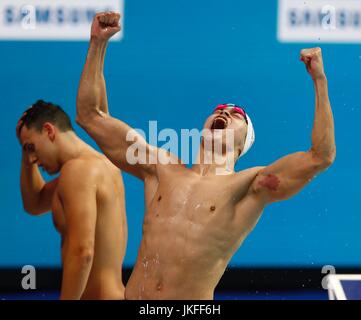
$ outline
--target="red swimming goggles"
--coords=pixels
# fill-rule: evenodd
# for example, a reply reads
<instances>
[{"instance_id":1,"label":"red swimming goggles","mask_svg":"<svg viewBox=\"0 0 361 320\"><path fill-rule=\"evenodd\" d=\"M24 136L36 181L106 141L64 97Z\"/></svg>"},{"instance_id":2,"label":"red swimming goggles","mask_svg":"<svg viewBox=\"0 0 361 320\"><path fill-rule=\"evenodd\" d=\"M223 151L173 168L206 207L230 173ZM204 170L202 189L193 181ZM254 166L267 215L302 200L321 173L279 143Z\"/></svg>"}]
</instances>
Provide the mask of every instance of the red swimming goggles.
<instances>
[{"instance_id":1,"label":"red swimming goggles","mask_svg":"<svg viewBox=\"0 0 361 320\"><path fill-rule=\"evenodd\" d=\"M235 105L236 104L231 104L227 103L229 104L221 104L216 107L214 111L222 110L227 108L231 108L238 113L243 116L247 124L248 124L248 122L245 110L244 109L240 107Z\"/></svg>"}]
</instances>

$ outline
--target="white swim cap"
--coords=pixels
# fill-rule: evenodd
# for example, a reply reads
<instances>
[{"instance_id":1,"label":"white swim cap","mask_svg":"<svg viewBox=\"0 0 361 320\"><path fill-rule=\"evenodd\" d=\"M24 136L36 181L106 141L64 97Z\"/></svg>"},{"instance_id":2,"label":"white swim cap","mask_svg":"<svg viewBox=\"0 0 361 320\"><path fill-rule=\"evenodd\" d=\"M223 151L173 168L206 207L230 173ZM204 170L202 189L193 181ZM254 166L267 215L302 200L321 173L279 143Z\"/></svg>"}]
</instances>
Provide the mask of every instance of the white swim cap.
<instances>
[{"instance_id":1,"label":"white swim cap","mask_svg":"<svg viewBox=\"0 0 361 320\"><path fill-rule=\"evenodd\" d=\"M247 153L252 146L255 141L255 133L253 125L251 120L247 113L246 115L247 121L248 122L246 139L242 153L241 152L240 157Z\"/></svg>"}]
</instances>

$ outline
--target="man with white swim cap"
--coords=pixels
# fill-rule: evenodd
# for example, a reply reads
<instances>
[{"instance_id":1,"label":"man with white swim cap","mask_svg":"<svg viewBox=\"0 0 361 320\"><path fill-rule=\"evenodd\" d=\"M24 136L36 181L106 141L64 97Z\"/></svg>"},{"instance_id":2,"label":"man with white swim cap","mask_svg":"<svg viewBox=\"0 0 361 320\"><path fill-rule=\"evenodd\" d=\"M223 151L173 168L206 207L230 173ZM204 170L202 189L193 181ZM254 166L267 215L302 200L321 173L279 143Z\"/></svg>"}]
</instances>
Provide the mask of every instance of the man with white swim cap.
<instances>
[{"instance_id":1,"label":"man with white swim cap","mask_svg":"<svg viewBox=\"0 0 361 320\"><path fill-rule=\"evenodd\" d=\"M122 279L122 264L125 253L127 237L123 183L119 169L104 156L80 139L73 130L69 117L58 105L39 100L23 113L18 123L16 133L22 147L21 190L24 209L29 213L36 216L52 211L54 225L61 237L62 279L60 299L66 300L89 299L124 299L125 288ZM44 181L38 167L42 168L49 174L60 174L50 182Z\"/></svg>"},{"instance_id":2,"label":"man with white swim cap","mask_svg":"<svg viewBox=\"0 0 361 320\"><path fill-rule=\"evenodd\" d=\"M303 50L301 56L314 82L316 91L316 109L311 148L307 151L288 155L268 166L254 167L234 173L234 164L251 146L254 140L254 130L249 117L242 108L229 104L218 106L205 122L204 128L210 132L209 139L216 143L215 131L222 136L230 129L234 134L234 142L230 149L224 145L218 150L212 147L207 149L207 138L202 139L198 163L188 168L178 160L176 164L163 164L159 161L155 163L150 161L133 163L127 162L127 150L132 147L134 141L127 141L127 134L133 130L125 123L109 116L103 72L104 57L109 38L120 30L119 15L111 12L97 15L93 22L89 51L79 87L77 106L77 121L93 138L111 161L124 170L144 181L146 210L143 227L143 235L136 263L126 287L126 299L212 299L215 288L233 255L256 224L267 204L287 199L297 193L317 174L331 165L335 157L334 124L327 89L327 83L323 68L320 48ZM141 153L149 159L156 159L167 154L164 150L151 146L138 133L137 142ZM218 156L223 157L229 153L234 154L230 162L219 164L215 161L206 164L205 158L210 155L212 160Z\"/></svg>"}]
</instances>

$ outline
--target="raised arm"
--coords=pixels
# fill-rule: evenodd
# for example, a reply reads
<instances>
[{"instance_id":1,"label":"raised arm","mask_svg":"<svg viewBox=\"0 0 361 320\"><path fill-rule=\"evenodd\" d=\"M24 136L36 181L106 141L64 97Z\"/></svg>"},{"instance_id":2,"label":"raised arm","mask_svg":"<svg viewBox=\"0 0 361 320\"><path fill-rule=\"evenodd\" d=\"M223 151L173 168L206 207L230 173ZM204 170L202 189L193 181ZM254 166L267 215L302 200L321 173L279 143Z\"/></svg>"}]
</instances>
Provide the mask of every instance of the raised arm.
<instances>
[{"instance_id":1,"label":"raised arm","mask_svg":"<svg viewBox=\"0 0 361 320\"><path fill-rule=\"evenodd\" d=\"M91 38L87 58L81 78L77 98L77 122L96 142L108 158L121 169L130 173L142 179L148 174L154 173L154 165L150 164L149 158L156 156L157 149L147 144L143 137L125 123L114 118L109 115L105 81L103 71L105 54L107 45L109 39L120 30L120 14L110 12L97 14L93 21L91 32ZM136 142L138 153L133 157L134 153L130 147ZM143 159L138 162L137 159Z\"/></svg>"},{"instance_id":2,"label":"raised arm","mask_svg":"<svg viewBox=\"0 0 361 320\"><path fill-rule=\"evenodd\" d=\"M291 154L282 158L261 170L252 184L250 191L261 199L264 203L276 201L284 200L298 193L316 175L330 166L334 161L336 154L336 150L334 132L334 122L328 94L327 80L324 71L321 51L320 47L311 49L305 49L301 51L301 59L304 63L313 80L316 98L314 124L312 134L312 146L308 151Z\"/></svg>"},{"instance_id":3,"label":"raised arm","mask_svg":"<svg viewBox=\"0 0 361 320\"><path fill-rule=\"evenodd\" d=\"M47 183L44 180L40 172L37 164L32 161L31 156L31 150L27 150L32 146L24 145L22 148L22 157L21 166L20 183L23 205L25 211L32 215L39 215L47 212L51 210L51 202L57 185L58 179L55 179ZM18 128L21 123L20 119L16 131L19 139Z\"/></svg>"},{"instance_id":4,"label":"raised arm","mask_svg":"<svg viewBox=\"0 0 361 320\"><path fill-rule=\"evenodd\" d=\"M69 163L67 163L62 170L58 188L60 198L62 202L67 226L67 231L64 239L63 250L63 273L60 299L67 300L80 299L86 287L92 266L94 253L95 233L97 214L97 203L96 203L98 179L99 174L97 174L96 167L92 167L88 164L81 160L74 160Z\"/></svg>"}]
</instances>

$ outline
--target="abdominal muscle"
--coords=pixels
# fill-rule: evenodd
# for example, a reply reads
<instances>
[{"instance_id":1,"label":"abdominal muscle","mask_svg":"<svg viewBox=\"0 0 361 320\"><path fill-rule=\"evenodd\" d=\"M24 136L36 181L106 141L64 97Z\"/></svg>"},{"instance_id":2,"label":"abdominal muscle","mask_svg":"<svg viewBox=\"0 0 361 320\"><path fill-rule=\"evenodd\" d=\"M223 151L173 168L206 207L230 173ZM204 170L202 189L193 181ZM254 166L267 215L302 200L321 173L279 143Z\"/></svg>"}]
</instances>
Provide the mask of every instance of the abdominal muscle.
<instances>
[{"instance_id":1,"label":"abdominal muscle","mask_svg":"<svg viewBox=\"0 0 361 320\"><path fill-rule=\"evenodd\" d=\"M229 259L225 254L221 254L213 247L209 247L207 239L202 239L201 235L197 236L196 239L188 239L182 236L182 232L178 229L179 234L173 231L172 236L166 228L156 235L151 232L143 234L143 239L136 264L131 277L127 284L126 291L126 299L213 299L213 292L223 273L227 265ZM174 228L170 228L170 232Z\"/></svg>"},{"instance_id":2,"label":"abdominal muscle","mask_svg":"<svg viewBox=\"0 0 361 320\"><path fill-rule=\"evenodd\" d=\"M126 299L171 299L213 299L213 293L216 286L223 273L225 266L223 265L216 268L200 268L200 264L191 261L187 262L182 262L161 266L156 266L149 263L145 272L146 263L136 264L132 276L127 285L126 290Z\"/></svg>"}]
</instances>

